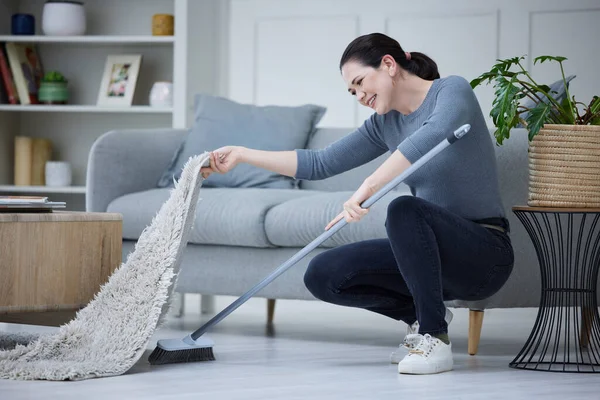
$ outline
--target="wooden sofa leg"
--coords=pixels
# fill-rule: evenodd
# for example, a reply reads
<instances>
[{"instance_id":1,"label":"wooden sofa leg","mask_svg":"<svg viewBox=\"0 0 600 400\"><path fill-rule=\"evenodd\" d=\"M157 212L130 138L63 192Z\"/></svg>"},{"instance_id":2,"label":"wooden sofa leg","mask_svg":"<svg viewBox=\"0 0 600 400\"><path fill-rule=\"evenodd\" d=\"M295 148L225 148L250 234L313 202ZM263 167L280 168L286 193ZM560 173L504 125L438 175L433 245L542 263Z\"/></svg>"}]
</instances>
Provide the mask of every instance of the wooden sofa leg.
<instances>
[{"instance_id":1,"label":"wooden sofa leg","mask_svg":"<svg viewBox=\"0 0 600 400\"><path fill-rule=\"evenodd\" d=\"M273 323L275 307L275 299L268 299L267 302L267 324L269 324L269 325Z\"/></svg>"},{"instance_id":2,"label":"wooden sofa leg","mask_svg":"<svg viewBox=\"0 0 600 400\"><path fill-rule=\"evenodd\" d=\"M468 342L468 352L470 355L474 355L477 353L479 344L482 326L484 314L484 311L476 310L469 310L469 319Z\"/></svg>"}]
</instances>

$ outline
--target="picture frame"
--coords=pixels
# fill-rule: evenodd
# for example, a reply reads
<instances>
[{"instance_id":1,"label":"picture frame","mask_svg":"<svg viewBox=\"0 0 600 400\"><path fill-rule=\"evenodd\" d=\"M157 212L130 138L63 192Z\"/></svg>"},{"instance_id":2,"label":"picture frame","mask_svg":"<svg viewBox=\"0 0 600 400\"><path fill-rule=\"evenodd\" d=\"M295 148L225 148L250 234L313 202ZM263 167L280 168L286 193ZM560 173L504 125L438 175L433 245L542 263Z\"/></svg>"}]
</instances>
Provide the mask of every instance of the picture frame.
<instances>
[{"instance_id":1,"label":"picture frame","mask_svg":"<svg viewBox=\"0 0 600 400\"><path fill-rule=\"evenodd\" d=\"M106 61L97 100L97 106L131 106L137 82L142 59L142 55L137 54L123 55L108 55Z\"/></svg>"}]
</instances>

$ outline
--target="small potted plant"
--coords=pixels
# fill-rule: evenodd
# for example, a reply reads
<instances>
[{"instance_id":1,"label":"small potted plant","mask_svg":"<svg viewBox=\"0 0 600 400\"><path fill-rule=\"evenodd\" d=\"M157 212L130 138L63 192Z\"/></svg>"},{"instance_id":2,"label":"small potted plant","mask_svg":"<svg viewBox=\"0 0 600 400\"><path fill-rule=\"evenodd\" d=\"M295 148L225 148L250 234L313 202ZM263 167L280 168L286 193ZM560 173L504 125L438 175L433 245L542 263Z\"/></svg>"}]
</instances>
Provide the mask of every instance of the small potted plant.
<instances>
[{"instance_id":1,"label":"small potted plant","mask_svg":"<svg viewBox=\"0 0 600 400\"><path fill-rule=\"evenodd\" d=\"M38 93L39 102L45 104L67 104L69 95L67 86L68 82L60 72L55 71L51 71L46 73L42 79Z\"/></svg>"},{"instance_id":2,"label":"small potted plant","mask_svg":"<svg viewBox=\"0 0 600 400\"><path fill-rule=\"evenodd\" d=\"M555 62L559 65L562 78L558 83L564 91L564 96L545 84L538 83L522 65L523 56L500 60L488 71L471 81L472 89L483 83L493 83L495 94L490 115L496 128L494 135L499 146L509 137L512 129L522 126L527 130L529 138L529 205L546 207L600 207L600 118L600 97L596 96L586 103L576 101L575 96L570 95L568 85L573 76L565 77L563 62L568 60L564 57L546 55L534 58L534 63Z\"/></svg>"}]
</instances>

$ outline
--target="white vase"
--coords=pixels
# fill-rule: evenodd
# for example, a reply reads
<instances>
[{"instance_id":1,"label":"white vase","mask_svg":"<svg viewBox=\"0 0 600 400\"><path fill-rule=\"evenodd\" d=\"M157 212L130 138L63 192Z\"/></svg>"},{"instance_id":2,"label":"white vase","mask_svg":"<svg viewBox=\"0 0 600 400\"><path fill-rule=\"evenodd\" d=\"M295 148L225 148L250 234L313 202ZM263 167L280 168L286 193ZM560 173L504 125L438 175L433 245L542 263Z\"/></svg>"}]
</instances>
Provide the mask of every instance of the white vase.
<instances>
[{"instance_id":1,"label":"white vase","mask_svg":"<svg viewBox=\"0 0 600 400\"><path fill-rule=\"evenodd\" d=\"M149 104L154 107L171 107L173 104L173 86L171 82L166 82L155 82L152 87L150 92L149 99Z\"/></svg>"},{"instance_id":2,"label":"white vase","mask_svg":"<svg viewBox=\"0 0 600 400\"><path fill-rule=\"evenodd\" d=\"M72 171L70 163L61 161L47 161L45 167L45 178L46 186L59 187L70 186L72 182Z\"/></svg>"},{"instance_id":3,"label":"white vase","mask_svg":"<svg viewBox=\"0 0 600 400\"><path fill-rule=\"evenodd\" d=\"M42 29L45 35L54 36L68 36L81 35L85 34L86 28L86 19L85 10L82 2L76 1L55 1L49 0L44 4L42 18Z\"/></svg>"}]
</instances>

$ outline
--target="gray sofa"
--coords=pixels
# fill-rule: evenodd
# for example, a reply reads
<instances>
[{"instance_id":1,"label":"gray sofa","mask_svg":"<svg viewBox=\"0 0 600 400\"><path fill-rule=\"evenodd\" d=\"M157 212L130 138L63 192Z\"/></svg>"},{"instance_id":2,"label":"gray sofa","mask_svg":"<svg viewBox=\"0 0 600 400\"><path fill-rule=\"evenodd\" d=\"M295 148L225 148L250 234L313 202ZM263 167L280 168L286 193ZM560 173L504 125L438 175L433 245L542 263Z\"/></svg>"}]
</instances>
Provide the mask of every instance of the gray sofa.
<instances>
[{"instance_id":1,"label":"gray sofa","mask_svg":"<svg viewBox=\"0 0 600 400\"><path fill-rule=\"evenodd\" d=\"M198 293L204 295L241 295L279 265L323 232L324 226L339 213L342 204L366 177L385 159L385 155L366 165L322 181L301 181L298 189L202 188L194 229L185 253L176 291L182 293ZM169 189L160 189L155 186L186 130L147 129L114 131L104 134L94 144L88 158L86 207L88 211L121 213L123 217L123 258L132 250L136 240L169 195ZM503 146L496 147L502 197L511 228L516 261L513 274L503 289L488 299L476 302L454 301L448 303L448 307L466 307L470 309L469 354L476 353L484 310L489 308L536 307L540 298L539 270L534 250L527 233L511 211L512 206L527 204L527 133L523 130L515 130ZM270 299L269 323L273 315L274 299L315 299L304 286L303 276L310 258L330 247L365 239L385 237L384 221L387 204L398 195L411 195L407 188L403 185L375 204L366 218L358 223L347 226L256 296ZM308 148L320 148L348 133L350 129L318 129L308 144Z\"/></svg>"}]
</instances>

